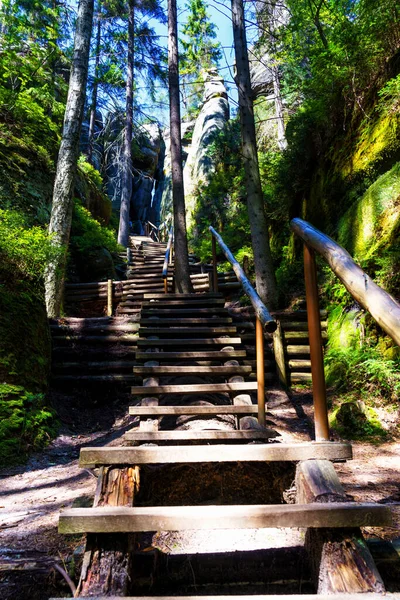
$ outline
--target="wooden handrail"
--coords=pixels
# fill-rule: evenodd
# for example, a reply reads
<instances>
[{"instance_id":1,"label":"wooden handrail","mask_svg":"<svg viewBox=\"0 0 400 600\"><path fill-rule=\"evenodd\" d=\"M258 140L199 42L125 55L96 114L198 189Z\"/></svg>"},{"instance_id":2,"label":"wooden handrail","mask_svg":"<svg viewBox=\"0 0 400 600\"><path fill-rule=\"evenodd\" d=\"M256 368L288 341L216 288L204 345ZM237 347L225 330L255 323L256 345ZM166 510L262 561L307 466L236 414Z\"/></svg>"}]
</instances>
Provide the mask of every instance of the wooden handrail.
<instances>
[{"instance_id":1,"label":"wooden handrail","mask_svg":"<svg viewBox=\"0 0 400 600\"><path fill-rule=\"evenodd\" d=\"M168 267L171 263L172 255L173 233L173 227L170 228L167 247L164 260L162 273L162 277L164 281L164 289L165 293L168 293Z\"/></svg>"},{"instance_id":2,"label":"wooden handrail","mask_svg":"<svg viewBox=\"0 0 400 600\"><path fill-rule=\"evenodd\" d=\"M260 425L265 426L265 373L264 350L264 331L273 332L277 329L277 324L261 300L251 284L242 268L229 249L224 242L221 236L210 225L209 229L212 235L213 273L213 285L214 291L218 291L218 279L216 259L216 241L218 243L225 256L232 266L238 280L242 286L244 291L248 295L256 313L256 356L257 388L258 420Z\"/></svg>"},{"instance_id":3,"label":"wooden handrail","mask_svg":"<svg viewBox=\"0 0 400 600\"><path fill-rule=\"evenodd\" d=\"M362 307L368 311L386 333L400 346L400 304L387 292L381 288L358 266L347 251L329 237L302 219L296 218L291 221L291 228L306 244L324 258L334 273L342 282L346 288Z\"/></svg>"},{"instance_id":4,"label":"wooden handrail","mask_svg":"<svg viewBox=\"0 0 400 600\"><path fill-rule=\"evenodd\" d=\"M210 225L209 229L213 237L218 243L225 256L232 266L238 280L241 284L245 293L247 294L252 304L256 314L256 316L260 321L265 332L273 332L277 329L277 324L266 307L263 303L244 272L242 268L229 249L224 242L221 236Z\"/></svg>"}]
</instances>

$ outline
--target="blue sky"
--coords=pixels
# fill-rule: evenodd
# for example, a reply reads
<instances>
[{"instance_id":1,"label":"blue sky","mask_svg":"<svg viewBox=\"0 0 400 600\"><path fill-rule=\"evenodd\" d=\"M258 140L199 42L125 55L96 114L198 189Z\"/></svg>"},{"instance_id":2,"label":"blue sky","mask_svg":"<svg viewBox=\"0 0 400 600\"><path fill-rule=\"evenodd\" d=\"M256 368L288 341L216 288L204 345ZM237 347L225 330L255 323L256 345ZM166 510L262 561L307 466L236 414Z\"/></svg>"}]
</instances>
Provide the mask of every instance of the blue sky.
<instances>
[{"instance_id":1,"label":"blue sky","mask_svg":"<svg viewBox=\"0 0 400 600\"><path fill-rule=\"evenodd\" d=\"M217 39L221 43L222 49L223 57L220 63L220 74L225 80L228 90L229 100L230 98L231 111L235 110L237 102L237 96L236 87L233 80L233 69L234 61L233 38L230 11L230 0L210 0L208 4L208 11L211 20L216 26ZM160 35L160 44L167 46L167 26L152 20L150 24L158 35ZM186 0L178 0L178 11L179 29L186 20L186 11L185 6ZM168 120L168 109L163 110L157 109L157 117L166 124Z\"/></svg>"}]
</instances>

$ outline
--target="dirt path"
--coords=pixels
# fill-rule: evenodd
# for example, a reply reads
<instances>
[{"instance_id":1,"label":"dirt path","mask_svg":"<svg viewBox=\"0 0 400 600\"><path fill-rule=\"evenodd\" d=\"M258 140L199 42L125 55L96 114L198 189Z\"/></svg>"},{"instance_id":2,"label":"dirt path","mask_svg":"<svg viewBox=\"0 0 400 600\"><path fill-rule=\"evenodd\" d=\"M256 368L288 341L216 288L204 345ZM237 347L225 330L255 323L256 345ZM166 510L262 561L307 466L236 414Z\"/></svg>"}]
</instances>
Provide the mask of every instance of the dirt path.
<instances>
[{"instance_id":1,"label":"dirt path","mask_svg":"<svg viewBox=\"0 0 400 600\"><path fill-rule=\"evenodd\" d=\"M113 420L107 415L107 426L101 427L94 409L91 421L97 424L97 432L71 433L65 426L62 432L44 452L32 456L26 465L1 471L0 506L0 594L1 600L24 598L28 596L18 595L26 583L30 587L30 599L35 600L48 597L51 590L56 595L69 595L69 589L59 573L51 569L51 561L68 561L68 568L71 573L71 555L77 564L74 575L76 581L79 575L79 562L83 547L83 538L66 538L57 534L57 524L59 509L71 506L91 506L97 479L89 472L78 467L79 448L89 445L119 444L122 436L129 426L129 418L124 416L125 410L119 405L119 411ZM347 492L357 501L372 501L383 502L400 501L400 442L394 441L376 445L365 443L354 443L354 461L337 465L337 470ZM291 399L281 390L272 390L269 396L268 419L281 435L281 441L298 441L312 439L312 408L309 394L296 395ZM1 565L19 556L28 560L32 553L35 558L40 555L49 560L44 569L47 587L40 592L41 579L25 570L12 574L1 571ZM242 540L230 541L232 548L237 549L237 544L246 548L261 548L267 537L260 532L253 532ZM192 536L186 541L193 552L204 544L210 548L210 538L201 542L199 536ZM388 539L400 538L400 530L369 531L369 533ZM103 416L105 411L97 408ZM172 540L169 534L168 543Z\"/></svg>"}]
</instances>

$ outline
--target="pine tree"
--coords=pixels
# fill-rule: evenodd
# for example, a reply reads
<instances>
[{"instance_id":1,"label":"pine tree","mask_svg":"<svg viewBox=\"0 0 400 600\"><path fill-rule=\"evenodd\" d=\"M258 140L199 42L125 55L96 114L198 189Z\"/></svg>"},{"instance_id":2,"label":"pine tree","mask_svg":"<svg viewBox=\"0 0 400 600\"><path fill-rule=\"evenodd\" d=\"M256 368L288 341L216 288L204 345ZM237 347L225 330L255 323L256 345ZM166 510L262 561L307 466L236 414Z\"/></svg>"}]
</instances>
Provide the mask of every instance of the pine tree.
<instances>
[{"instance_id":1,"label":"pine tree","mask_svg":"<svg viewBox=\"0 0 400 600\"><path fill-rule=\"evenodd\" d=\"M184 95L185 110L190 116L194 116L198 111L202 98L204 73L210 69L218 67L218 63L221 58L221 44L215 41L216 37L215 26L211 21L206 9L206 4L204 0L190 0L186 7L190 11L187 20L182 28L182 32L185 37L179 40L182 48L180 59L180 73Z\"/></svg>"}]
</instances>

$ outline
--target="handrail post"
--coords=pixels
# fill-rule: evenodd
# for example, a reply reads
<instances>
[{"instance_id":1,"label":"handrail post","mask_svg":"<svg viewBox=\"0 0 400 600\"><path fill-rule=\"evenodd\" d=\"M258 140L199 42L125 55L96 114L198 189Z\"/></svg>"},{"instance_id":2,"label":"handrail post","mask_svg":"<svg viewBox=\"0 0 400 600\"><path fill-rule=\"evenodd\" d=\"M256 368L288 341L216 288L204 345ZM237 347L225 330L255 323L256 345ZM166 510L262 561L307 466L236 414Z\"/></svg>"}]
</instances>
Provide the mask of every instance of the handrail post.
<instances>
[{"instance_id":1,"label":"handrail post","mask_svg":"<svg viewBox=\"0 0 400 600\"><path fill-rule=\"evenodd\" d=\"M112 316L113 308L113 283L111 279L110 278L107 282L107 316Z\"/></svg>"},{"instance_id":2,"label":"handrail post","mask_svg":"<svg viewBox=\"0 0 400 600\"><path fill-rule=\"evenodd\" d=\"M320 441L329 440L329 429L325 382L322 343L318 294L317 275L315 256L313 251L304 243L304 268L306 292L307 309L308 327L310 350L313 395L315 422L315 437L316 441Z\"/></svg>"},{"instance_id":3,"label":"handrail post","mask_svg":"<svg viewBox=\"0 0 400 600\"><path fill-rule=\"evenodd\" d=\"M258 412L258 421L260 425L265 426L265 379L264 356L264 333L262 324L259 318L256 316L256 358L257 380L257 390Z\"/></svg>"},{"instance_id":4,"label":"handrail post","mask_svg":"<svg viewBox=\"0 0 400 600\"><path fill-rule=\"evenodd\" d=\"M213 290L214 292L218 292L218 280L217 265L217 261L216 242L215 238L212 234L212 250L213 272Z\"/></svg>"}]
</instances>

